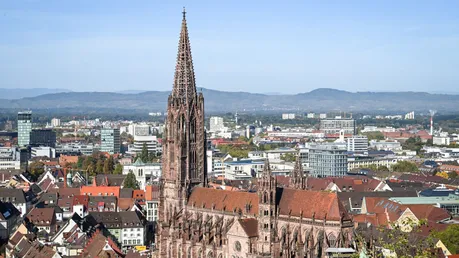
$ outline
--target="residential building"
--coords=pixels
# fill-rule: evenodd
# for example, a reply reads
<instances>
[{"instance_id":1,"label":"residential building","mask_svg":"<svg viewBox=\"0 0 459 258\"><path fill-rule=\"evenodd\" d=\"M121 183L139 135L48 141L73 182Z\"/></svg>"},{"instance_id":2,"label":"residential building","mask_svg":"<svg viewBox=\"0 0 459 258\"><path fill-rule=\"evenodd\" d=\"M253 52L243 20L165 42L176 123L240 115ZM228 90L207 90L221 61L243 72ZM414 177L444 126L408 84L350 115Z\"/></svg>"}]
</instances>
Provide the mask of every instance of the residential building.
<instances>
[{"instance_id":1,"label":"residential building","mask_svg":"<svg viewBox=\"0 0 459 258\"><path fill-rule=\"evenodd\" d=\"M161 163L144 163L141 159L137 159L134 163L127 165L123 166L123 175L128 175L131 171L136 177L136 179L139 185L140 189L145 190L145 188L148 182L157 181L161 175L162 170L162 166Z\"/></svg>"},{"instance_id":2,"label":"residential building","mask_svg":"<svg viewBox=\"0 0 459 258\"><path fill-rule=\"evenodd\" d=\"M414 111L410 112L406 114L405 115L405 120L413 120L415 117Z\"/></svg>"},{"instance_id":3,"label":"residential building","mask_svg":"<svg viewBox=\"0 0 459 258\"><path fill-rule=\"evenodd\" d=\"M61 120L57 118L53 118L51 121L51 126L54 127L60 127L61 123Z\"/></svg>"},{"instance_id":4,"label":"residential building","mask_svg":"<svg viewBox=\"0 0 459 258\"><path fill-rule=\"evenodd\" d=\"M326 134L338 134L342 129L344 132L344 134L348 134L355 135L356 133L356 123L354 119L342 118L340 119L321 119L320 122L320 130Z\"/></svg>"},{"instance_id":5,"label":"residential building","mask_svg":"<svg viewBox=\"0 0 459 258\"><path fill-rule=\"evenodd\" d=\"M391 156L387 156L389 157L384 157L366 158L362 159L349 157L347 163L348 167L348 171L350 171L357 168L367 168L371 166L381 167L382 166L389 168L389 169L399 161L403 160L404 158L405 157Z\"/></svg>"},{"instance_id":6,"label":"residential building","mask_svg":"<svg viewBox=\"0 0 459 258\"><path fill-rule=\"evenodd\" d=\"M134 138L137 136L150 136L152 132L151 131L151 126L147 124L133 124L131 125L130 126L130 131L134 137Z\"/></svg>"},{"instance_id":7,"label":"residential building","mask_svg":"<svg viewBox=\"0 0 459 258\"><path fill-rule=\"evenodd\" d=\"M387 141L383 140L379 141L375 140L371 140L369 143L371 149L389 151L401 151L402 149L401 143L397 141Z\"/></svg>"},{"instance_id":8,"label":"residential building","mask_svg":"<svg viewBox=\"0 0 459 258\"><path fill-rule=\"evenodd\" d=\"M433 145L450 145L451 141L450 143L450 137L446 136L433 136L432 141L433 141Z\"/></svg>"},{"instance_id":9,"label":"residential building","mask_svg":"<svg viewBox=\"0 0 459 258\"><path fill-rule=\"evenodd\" d=\"M9 202L4 202L0 201L0 239L3 241L7 240L10 236L15 230L21 217L21 213L17 210L13 204Z\"/></svg>"},{"instance_id":10,"label":"residential building","mask_svg":"<svg viewBox=\"0 0 459 258\"><path fill-rule=\"evenodd\" d=\"M39 232L44 231L49 234L54 234L56 231L57 227L55 213L55 209L53 208L33 208L35 209L31 210L27 216L28 220L34 225L38 228Z\"/></svg>"},{"instance_id":11,"label":"residential building","mask_svg":"<svg viewBox=\"0 0 459 258\"><path fill-rule=\"evenodd\" d=\"M211 117L210 120L209 127L209 131L212 132L222 132L224 129L224 125L223 118L221 117Z\"/></svg>"},{"instance_id":12,"label":"residential building","mask_svg":"<svg viewBox=\"0 0 459 258\"><path fill-rule=\"evenodd\" d=\"M8 202L13 204L20 213L21 218L22 217L27 213L27 209L28 207L26 197L24 192L22 189L8 188L0 188L0 201L3 202Z\"/></svg>"},{"instance_id":13,"label":"residential building","mask_svg":"<svg viewBox=\"0 0 459 258\"><path fill-rule=\"evenodd\" d=\"M311 170L311 175L317 177L329 177L327 176L340 177L345 176L348 170L346 149L341 146L339 146L332 144L315 144L309 146L309 151L308 155L309 161L309 166Z\"/></svg>"},{"instance_id":14,"label":"residential building","mask_svg":"<svg viewBox=\"0 0 459 258\"><path fill-rule=\"evenodd\" d=\"M321 113L320 115L319 113L319 118L322 119L326 119L327 118L327 114L325 113Z\"/></svg>"},{"instance_id":15,"label":"residential building","mask_svg":"<svg viewBox=\"0 0 459 258\"><path fill-rule=\"evenodd\" d=\"M106 152L110 154L113 154L120 153L120 133L119 129L104 128L102 129L101 130L101 146L100 151L102 152Z\"/></svg>"},{"instance_id":16,"label":"residential building","mask_svg":"<svg viewBox=\"0 0 459 258\"><path fill-rule=\"evenodd\" d=\"M21 153L14 147L0 147L0 170L19 170L21 167L21 161L20 156L21 158Z\"/></svg>"},{"instance_id":17,"label":"residential building","mask_svg":"<svg viewBox=\"0 0 459 258\"><path fill-rule=\"evenodd\" d=\"M56 132L50 129L33 129L30 133L30 145L35 147L39 147L43 146L50 147L54 148L56 145Z\"/></svg>"},{"instance_id":18,"label":"residential building","mask_svg":"<svg viewBox=\"0 0 459 258\"><path fill-rule=\"evenodd\" d=\"M354 135L354 136L346 138L347 151L350 152L362 154L367 154L368 152L368 137L363 135Z\"/></svg>"},{"instance_id":19,"label":"residential building","mask_svg":"<svg viewBox=\"0 0 459 258\"><path fill-rule=\"evenodd\" d=\"M156 155L162 152L162 150L161 146L158 141L156 136L149 135L145 136L134 135L134 141L132 145L130 145L127 153L133 155L135 155L141 153L144 145L146 145L149 153L155 153Z\"/></svg>"},{"instance_id":20,"label":"residential building","mask_svg":"<svg viewBox=\"0 0 459 258\"><path fill-rule=\"evenodd\" d=\"M146 211L146 217L147 221L152 222L156 222L158 219L158 215L159 197L159 193L160 193L158 185L147 185L145 191L145 199L146 205L145 203Z\"/></svg>"},{"instance_id":21,"label":"residential building","mask_svg":"<svg viewBox=\"0 0 459 258\"><path fill-rule=\"evenodd\" d=\"M242 160L240 161L235 161L225 162L225 179L234 180L247 180L257 176L259 172L263 171L264 164L264 160Z\"/></svg>"},{"instance_id":22,"label":"residential building","mask_svg":"<svg viewBox=\"0 0 459 258\"><path fill-rule=\"evenodd\" d=\"M32 130L32 112L30 111L24 111L22 112L18 112L18 119L17 123L18 129L18 144L21 148L30 144L30 134Z\"/></svg>"},{"instance_id":23,"label":"residential building","mask_svg":"<svg viewBox=\"0 0 459 258\"><path fill-rule=\"evenodd\" d=\"M307 113L307 117L308 119L312 119L315 118L315 113Z\"/></svg>"},{"instance_id":24,"label":"residential building","mask_svg":"<svg viewBox=\"0 0 459 258\"><path fill-rule=\"evenodd\" d=\"M285 155L295 155L299 152L295 149L291 148L284 147L286 148L278 148L274 150L268 150L264 152L263 158L265 158L269 159L270 162L280 162L284 159Z\"/></svg>"},{"instance_id":25,"label":"residential building","mask_svg":"<svg viewBox=\"0 0 459 258\"><path fill-rule=\"evenodd\" d=\"M54 148L50 147L32 147L31 150L31 156L32 158L37 157L44 157L55 158L56 156L56 151Z\"/></svg>"}]
</instances>

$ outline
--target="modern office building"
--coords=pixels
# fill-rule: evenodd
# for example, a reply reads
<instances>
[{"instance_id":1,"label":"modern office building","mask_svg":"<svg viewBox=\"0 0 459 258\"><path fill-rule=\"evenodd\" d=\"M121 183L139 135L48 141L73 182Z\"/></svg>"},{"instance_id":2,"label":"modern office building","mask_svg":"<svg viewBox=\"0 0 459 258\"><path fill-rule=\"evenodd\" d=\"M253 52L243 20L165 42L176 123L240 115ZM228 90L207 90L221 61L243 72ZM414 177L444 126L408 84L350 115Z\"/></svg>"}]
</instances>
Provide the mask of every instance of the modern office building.
<instances>
[{"instance_id":1,"label":"modern office building","mask_svg":"<svg viewBox=\"0 0 459 258\"><path fill-rule=\"evenodd\" d=\"M212 117L210 118L209 131L212 132L219 132L223 131L224 127L223 117Z\"/></svg>"},{"instance_id":2,"label":"modern office building","mask_svg":"<svg viewBox=\"0 0 459 258\"><path fill-rule=\"evenodd\" d=\"M37 157L44 157L55 158L56 154L56 150L54 148L50 147L32 147L31 150L31 156L32 158Z\"/></svg>"},{"instance_id":3,"label":"modern office building","mask_svg":"<svg viewBox=\"0 0 459 258\"><path fill-rule=\"evenodd\" d=\"M104 128L102 129L101 130L101 144L100 151L102 152L106 152L110 154L113 154L120 153L120 130L115 128L116 129L108 128Z\"/></svg>"},{"instance_id":4,"label":"modern office building","mask_svg":"<svg viewBox=\"0 0 459 258\"><path fill-rule=\"evenodd\" d=\"M368 152L368 137L363 135L356 135L346 139L347 150L348 152L352 152L360 154L367 154Z\"/></svg>"},{"instance_id":5,"label":"modern office building","mask_svg":"<svg viewBox=\"0 0 459 258\"><path fill-rule=\"evenodd\" d=\"M308 157L311 176L320 177L340 177L345 176L348 170L347 163L347 158L346 149L341 146L332 144L316 144L309 146L309 150Z\"/></svg>"},{"instance_id":6,"label":"modern office building","mask_svg":"<svg viewBox=\"0 0 459 258\"><path fill-rule=\"evenodd\" d=\"M16 170L20 169L20 152L14 147L0 147L0 170Z\"/></svg>"},{"instance_id":7,"label":"modern office building","mask_svg":"<svg viewBox=\"0 0 459 258\"><path fill-rule=\"evenodd\" d=\"M146 144L149 153L153 153L157 154L162 152L162 149L158 141L156 136L149 135L145 136L134 135L134 140L133 144L129 146L129 148L127 152L128 154L135 155L141 153L143 148L143 145Z\"/></svg>"},{"instance_id":8,"label":"modern office building","mask_svg":"<svg viewBox=\"0 0 459 258\"><path fill-rule=\"evenodd\" d=\"M30 144L30 133L32 130L32 112L30 111L24 111L22 112L18 112L18 120L17 124L18 130L18 144L21 148Z\"/></svg>"},{"instance_id":9,"label":"modern office building","mask_svg":"<svg viewBox=\"0 0 459 258\"><path fill-rule=\"evenodd\" d=\"M354 119L342 118L338 119L322 119L320 122L320 130L326 134L336 134L343 130L345 134L349 134L354 135L356 134L356 123Z\"/></svg>"},{"instance_id":10,"label":"modern office building","mask_svg":"<svg viewBox=\"0 0 459 258\"><path fill-rule=\"evenodd\" d=\"M34 147L44 146L49 147L53 147L53 149L56 145L56 132L50 129L33 129L30 133L30 145Z\"/></svg>"}]
</instances>

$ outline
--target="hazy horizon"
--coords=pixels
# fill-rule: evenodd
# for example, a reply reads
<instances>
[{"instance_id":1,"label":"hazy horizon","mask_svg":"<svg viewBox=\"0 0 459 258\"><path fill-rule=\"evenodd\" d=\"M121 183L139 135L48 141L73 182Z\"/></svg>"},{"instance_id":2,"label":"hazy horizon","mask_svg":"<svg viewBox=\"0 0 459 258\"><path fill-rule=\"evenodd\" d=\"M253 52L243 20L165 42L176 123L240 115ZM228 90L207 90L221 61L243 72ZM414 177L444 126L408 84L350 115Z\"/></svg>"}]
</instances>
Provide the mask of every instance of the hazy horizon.
<instances>
[{"instance_id":1,"label":"hazy horizon","mask_svg":"<svg viewBox=\"0 0 459 258\"><path fill-rule=\"evenodd\" d=\"M307 92L319 88L330 88L354 92L361 91L384 92L405 91L455 93L459 82L459 75L455 70L459 62L459 18L456 12L459 8L459 2L453 1L386 1L379 3L355 0L344 3L336 1L319 2L289 1L285 2L265 1L233 1L229 3L194 1L188 4L184 1L137 1L133 3L118 1L82 1L74 2L26 0L0 3L0 73L2 77L0 88L57 88L78 91L116 92L129 90L150 91L166 91L172 89L172 84L183 5L187 7L187 19L198 87L226 91L240 91L269 94L274 93L291 94Z\"/></svg>"}]
</instances>

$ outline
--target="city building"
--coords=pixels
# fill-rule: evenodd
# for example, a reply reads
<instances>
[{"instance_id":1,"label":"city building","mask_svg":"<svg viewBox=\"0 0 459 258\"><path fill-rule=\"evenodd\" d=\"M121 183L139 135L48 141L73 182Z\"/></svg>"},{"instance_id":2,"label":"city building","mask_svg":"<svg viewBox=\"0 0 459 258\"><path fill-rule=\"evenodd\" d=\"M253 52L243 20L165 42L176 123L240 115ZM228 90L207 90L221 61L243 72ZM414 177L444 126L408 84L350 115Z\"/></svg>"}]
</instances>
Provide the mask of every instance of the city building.
<instances>
[{"instance_id":1,"label":"city building","mask_svg":"<svg viewBox=\"0 0 459 258\"><path fill-rule=\"evenodd\" d=\"M15 206L8 202L4 202L0 201L0 239L3 241L8 240L12 233L14 233L15 228L18 226L18 221L20 221L21 215L19 211L15 208Z\"/></svg>"},{"instance_id":2,"label":"city building","mask_svg":"<svg viewBox=\"0 0 459 258\"><path fill-rule=\"evenodd\" d=\"M307 117L308 119L312 119L315 118L315 113L307 113Z\"/></svg>"},{"instance_id":3,"label":"city building","mask_svg":"<svg viewBox=\"0 0 459 258\"><path fill-rule=\"evenodd\" d=\"M320 122L320 130L326 134L338 134L342 129L344 132L344 134L348 134L355 135L356 133L356 123L354 119L342 118L338 119L321 119Z\"/></svg>"},{"instance_id":4,"label":"city building","mask_svg":"<svg viewBox=\"0 0 459 258\"><path fill-rule=\"evenodd\" d=\"M346 142L347 150L348 152L352 152L362 154L367 154L368 152L368 137L363 135L354 135L354 136L346 138Z\"/></svg>"},{"instance_id":5,"label":"city building","mask_svg":"<svg viewBox=\"0 0 459 258\"><path fill-rule=\"evenodd\" d=\"M128 126L128 131L131 135L136 136L147 136L151 135L151 126L147 124L132 124Z\"/></svg>"},{"instance_id":6,"label":"city building","mask_svg":"<svg viewBox=\"0 0 459 258\"><path fill-rule=\"evenodd\" d=\"M209 131L212 132L220 132L224 130L224 126L223 119L222 117L211 117L210 120L209 127Z\"/></svg>"},{"instance_id":7,"label":"city building","mask_svg":"<svg viewBox=\"0 0 459 258\"><path fill-rule=\"evenodd\" d=\"M127 153L133 155L135 155L141 153L143 148L144 144L146 145L149 153L153 153L157 155L162 152L162 150L157 138L157 136L149 135L141 135L143 136L138 135L134 135L134 140L133 144L129 146Z\"/></svg>"},{"instance_id":8,"label":"city building","mask_svg":"<svg viewBox=\"0 0 459 258\"><path fill-rule=\"evenodd\" d=\"M295 114L293 113L286 113L282 114L282 119L284 120L288 120L295 119Z\"/></svg>"},{"instance_id":9,"label":"city building","mask_svg":"<svg viewBox=\"0 0 459 258\"><path fill-rule=\"evenodd\" d=\"M54 148L56 145L56 132L50 129L33 129L30 133L30 145L36 147L44 146L46 147L50 147Z\"/></svg>"},{"instance_id":10,"label":"city building","mask_svg":"<svg viewBox=\"0 0 459 258\"><path fill-rule=\"evenodd\" d=\"M239 161L232 161L224 163L225 167L225 179L234 180L247 180L251 179L259 174L259 172L263 171L264 160L243 160Z\"/></svg>"},{"instance_id":11,"label":"city building","mask_svg":"<svg viewBox=\"0 0 459 258\"><path fill-rule=\"evenodd\" d=\"M101 146L100 151L102 152L106 152L110 154L113 154L120 153L120 133L119 129L104 128L102 129L101 130Z\"/></svg>"},{"instance_id":12,"label":"city building","mask_svg":"<svg viewBox=\"0 0 459 258\"><path fill-rule=\"evenodd\" d=\"M21 217L23 217L27 212L27 203L25 194L23 190L21 189L15 189L11 188L11 189L4 188L0 188L0 201L3 202L8 202L13 204L19 212Z\"/></svg>"},{"instance_id":13,"label":"city building","mask_svg":"<svg viewBox=\"0 0 459 258\"><path fill-rule=\"evenodd\" d=\"M158 181L162 171L162 167L161 163L144 163L141 159L137 159L134 163L127 165L123 166L123 175L128 175L131 171L135 176L137 181L140 189L145 190L147 182Z\"/></svg>"},{"instance_id":14,"label":"city building","mask_svg":"<svg viewBox=\"0 0 459 258\"><path fill-rule=\"evenodd\" d=\"M433 141L433 145L450 145L451 141L450 142L450 137L446 136L433 136L432 141Z\"/></svg>"},{"instance_id":15,"label":"city building","mask_svg":"<svg viewBox=\"0 0 459 258\"><path fill-rule=\"evenodd\" d=\"M397 141L387 141L383 140L379 141L375 140L371 140L369 143L369 147L372 149L378 150L378 151L382 150L387 151L401 151L402 149L401 143Z\"/></svg>"},{"instance_id":16,"label":"city building","mask_svg":"<svg viewBox=\"0 0 459 258\"><path fill-rule=\"evenodd\" d=\"M50 147L32 147L31 150L31 156L32 158L37 157L44 157L55 158L56 156L56 151L54 148Z\"/></svg>"},{"instance_id":17,"label":"city building","mask_svg":"<svg viewBox=\"0 0 459 258\"><path fill-rule=\"evenodd\" d=\"M309 147L309 151L308 155L310 172L311 176L318 177L340 177L345 176L348 170L346 149L341 146L338 146L334 144L311 144Z\"/></svg>"},{"instance_id":18,"label":"city building","mask_svg":"<svg viewBox=\"0 0 459 258\"><path fill-rule=\"evenodd\" d=\"M19 170L21 167L21 153L14 147L0 147L0 170Z\"/></svg>"},{"instance_id":19,"label":"city building","mask_svg":"<svg viewBox=\"0 0 459 258\"><path fill-rule=\"evenodd\" d=\"M70 144L60 144L56 146L56 154L61 155L61 154L68 155L91 155L94 151L94 145L90 144L68 143Z\"/></svg>"},{"instance_id":20,"label":"city building","mask_svg":"<svg viewBox=\"0 0 459 258\"><path fill-rule=\"evenodd\" d=\"M155 222L158 220L158 216L159 196L159 186L157 185L147 185L145 189L145 197L146 217L147 221L151 222Z\"/></svg>"},{"instance_id":21,"label":"city building","mask_svg":"<svg viewBox=\"0 0 459 258\"><path fill-rule=\"evenodd\" d=\"M413 110L412 112L410 112L406 114L405 115L405 120L411 120L415 119L415 115Z\"/></svg>"},{"instance_id":22,"label":"city building","mask_svg":"<svg viewBox=\"0 0 459 258\"><path fill-rule=\"evenodd\" d=\"M30 111L24 111L22 112L18 112L17 126L18 128L18 144L21 148L30 144L30 134L32 130L32 112Z\"/></svg>"},{"instance_id":23,"label":"city building","mask_svg":"<svg viewBox=\"0 0 459 258\"><path fill-rule=\"evenodd\" d=\"M304 190L303 185L305 178L301 173L292 173L293 177L289 188L279 188L270 168L269 161L263 165L264 169L257 181L257 192L230 191L208 188L204 126L204 100L201 94L197 94L185 13L184 11L180 36L178 55L173 89L168 99L168 111L163 153L164 172L161 179L158 230L156 236L157 243L155 257L278 257L281 253L293 257L304 257L306 253L310 257L323 256L325 250L335 256L330 248L350 248L352 243L353 225L352 219L338 199L336 193ZM180 113L195 114L196 119L190 119ZM195 133L196 137L188 137L190 131Z\"/></svg>"},{"instance_id":24,"label":"city building","mask_svg":"<svg viewBox=\"0 0 459 258\"><path fill-rule=\"evenodd\" d=\"M61 120L57 118L53 118L51 121L51 125L53 128L56 127L60 127L61 123Z\"/></svg>"}]
</instances>

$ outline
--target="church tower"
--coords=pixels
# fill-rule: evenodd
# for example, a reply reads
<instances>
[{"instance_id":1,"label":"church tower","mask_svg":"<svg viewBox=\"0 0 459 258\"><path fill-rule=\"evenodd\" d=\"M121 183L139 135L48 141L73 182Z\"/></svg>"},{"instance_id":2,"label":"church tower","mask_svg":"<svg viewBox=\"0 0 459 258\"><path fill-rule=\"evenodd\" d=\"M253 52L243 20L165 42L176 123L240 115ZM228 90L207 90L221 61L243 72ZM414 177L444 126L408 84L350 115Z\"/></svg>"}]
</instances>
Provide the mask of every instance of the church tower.
<instances>
[{"instance_id":1,"label":"church tower","mask_svg":"<svg viewBox=\"0 0 459 258\"><path fill-rule=\"evenodd\" d=\"M163 138L162 177L160 182L159 229L158 239L161 256L177 257L175 245L166 240L179 238L175 229L182 226L181 218L186 209L186 202L192 189L197 186L207 186L207 180L205 144L204 117L204 99L202 93L197 94L195 78L185 12L184 9L183 14L172 93L168 99L166 124Z\"/></svg>"},{"instance_id":2,"label":"church tower","mask_svg":"<svg viewBox=\"0 0 459 258\"><path fill-rule=\"evenodd\" d=\"M258 246L257 250L259 254L272 254L272 243L274 239L274 234L276 207L276 189L277 183L275 178L272 174L268 158L266 159L261 177L258 180L258 187L259 209L258 227L259 233Z\"/></svg>"},{"instance_id":3,"label":"church tower","mask_svg":"<svg viewBox=\"0 0 459 258\"><path fill-rule=\"evenodd\" d=\"M304 173L302 167L301 159L299 153L297 154L296 160L294 169L291 174L290 178L289 187L291 188L298 189L302 189L304 190L307 186L307 179L304 175Z\"/></svg>"}]
</instances>

